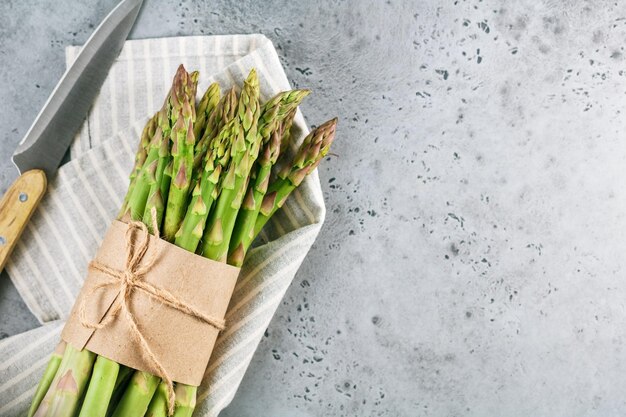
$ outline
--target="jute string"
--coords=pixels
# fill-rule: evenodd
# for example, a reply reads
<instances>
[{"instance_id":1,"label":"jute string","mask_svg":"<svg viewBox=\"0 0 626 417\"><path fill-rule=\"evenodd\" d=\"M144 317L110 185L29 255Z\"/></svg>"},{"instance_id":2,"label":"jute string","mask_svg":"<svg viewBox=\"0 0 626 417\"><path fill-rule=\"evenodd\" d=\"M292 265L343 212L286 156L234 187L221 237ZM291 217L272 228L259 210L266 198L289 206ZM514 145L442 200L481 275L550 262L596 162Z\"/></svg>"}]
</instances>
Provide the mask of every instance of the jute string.
<instances>
[{"instance_id":1,"label":"jute string","mask_svg":"<svg viewBox=\"0 0 626 417\"><path fill-rule=\"evenodd\" d=\"M112 268L96 260L90 261L89 268L103 273L109 277L92 288L83 299L79 309L79 317L82 325L91 329L101 329L109 325L121 312L132 332L132 337L140 344L142 355L167 385L168 397L168 415L173 415L175 395L173 385L173 381L154 353L137 324L135 317L130 308L130 301L133 291L140 290L164 304L204 322L219 330L223 330L225 326L224 320L206 315L187 304L165 289L156 287L142 279L156 261L158 254L155 250L148 260L142 263L150 242L150 234L145 224L138 221L130 221L128 225L125 236L126 240L126 252L125 269L121 271ZM100 321L93 321L87 317L87 302L91 297L95 296L97 291L106 287L119 287L119 293L114 301L108 314ZM159 238L158 226L156 228L156 212L152 211L154 237Z\"/></svg>"}]
</instances>

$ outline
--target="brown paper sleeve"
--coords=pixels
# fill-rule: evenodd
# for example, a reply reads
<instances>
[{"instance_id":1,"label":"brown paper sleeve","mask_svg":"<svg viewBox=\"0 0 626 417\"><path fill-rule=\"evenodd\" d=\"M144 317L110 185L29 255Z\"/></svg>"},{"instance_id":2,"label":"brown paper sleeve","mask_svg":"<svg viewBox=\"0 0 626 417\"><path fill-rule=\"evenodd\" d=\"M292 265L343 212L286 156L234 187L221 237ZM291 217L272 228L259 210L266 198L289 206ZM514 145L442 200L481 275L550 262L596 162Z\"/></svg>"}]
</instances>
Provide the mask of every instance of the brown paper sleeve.
<instances>
[{"instance_id":1,"label":"brown paper sleeve","mask_svg":"<svg viewBox=\"0 0 626 417\"><path fill-rule=\"evenodd\" d=\"M210 325L155 300L139 289L134 289L129 301L130 307L139 328L159 362L174 381L196 386L200 385L219 331ZM239 268L204 258L150 235L150 243L144 259L150 259L156 250L156 261L142 279L154 286L169 291L180 300L207 315L223 319L239 273ZM159 373L148 364L123 314L119 314L115 320L102 329L94 330L84 327L77 315L81 304L87 296L85 305L88 319L98 322L102 320L119 294L119 286L108 286L92 293L93 286L112 278L99 270L90 269L61 335L62 339L80 349L84 348L124 365L154 374ZM127 224L115 220L107 232L95 258L98 262L120 271L125 270Z\"/></svg>"}]
</instances>

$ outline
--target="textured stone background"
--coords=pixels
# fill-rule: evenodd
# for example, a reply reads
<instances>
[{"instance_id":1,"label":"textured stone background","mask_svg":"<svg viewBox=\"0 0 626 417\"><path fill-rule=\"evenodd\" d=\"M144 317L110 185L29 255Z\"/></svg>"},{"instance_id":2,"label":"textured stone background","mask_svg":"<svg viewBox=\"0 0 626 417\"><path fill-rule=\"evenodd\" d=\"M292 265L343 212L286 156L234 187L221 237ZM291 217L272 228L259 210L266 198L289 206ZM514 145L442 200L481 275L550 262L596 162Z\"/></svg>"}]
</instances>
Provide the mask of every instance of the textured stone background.
<instances>
[{"instance_id":1,"label":"textured stone background","mask_svg":"<svg viewBox=\"0 0 626 417\"><path fill-rule=\"evenodd\" d=\"M626 4L610 1L557 0L387 1L256 2L147 0L132 38L198 34L263 33L274 41L292 84L315 90L302 107L312 125L338 114L340 125L332 159L324 163L320 172L328 208L327 223L265 335L237 397L224 416L616 416L626 414L625 310L626 198L626 51ZM63 48L83 41L117 1L4 0L0 7L0 189L4 191L16 174L8 158L63 72ZM0 281L0 332L3 337L37 326L4 275Z\"/></svg>"}]
</instances>

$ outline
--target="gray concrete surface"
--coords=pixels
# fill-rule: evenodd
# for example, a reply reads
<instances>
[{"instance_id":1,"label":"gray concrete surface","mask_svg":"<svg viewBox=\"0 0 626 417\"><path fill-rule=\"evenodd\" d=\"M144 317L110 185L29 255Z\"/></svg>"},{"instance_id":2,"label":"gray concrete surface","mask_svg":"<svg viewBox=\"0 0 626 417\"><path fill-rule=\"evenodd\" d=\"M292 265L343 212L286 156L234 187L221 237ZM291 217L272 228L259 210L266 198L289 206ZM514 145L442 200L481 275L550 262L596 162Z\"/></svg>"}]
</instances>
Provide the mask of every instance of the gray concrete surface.
<instances>
[{"instance_id":1,"label":"gray concrete surface","mask_svg":"<svg viewBox=\"0 0 626 417\"><path fill-rule=\"evenodd\" d=\"M618 416L626 414L625 254L626 250L626 5L619 1L546 0L390 1L253 2L148 0L131 37L138 38L193 34L264 33L274 41L293 85L311 87L315 92L302 107L311 124L338 115L341 120L333 157L324 163L320 173L328 207L328 221L263 339L238 395L223 416ZM3 1L0 5L0 189L4 190L16 176L8 157L63 72L63 47L83 42L116 0L76 2L53 0ZM37 326L3 275L0 287L0 332L3 337Z\"/></svg>"}]
</instances>

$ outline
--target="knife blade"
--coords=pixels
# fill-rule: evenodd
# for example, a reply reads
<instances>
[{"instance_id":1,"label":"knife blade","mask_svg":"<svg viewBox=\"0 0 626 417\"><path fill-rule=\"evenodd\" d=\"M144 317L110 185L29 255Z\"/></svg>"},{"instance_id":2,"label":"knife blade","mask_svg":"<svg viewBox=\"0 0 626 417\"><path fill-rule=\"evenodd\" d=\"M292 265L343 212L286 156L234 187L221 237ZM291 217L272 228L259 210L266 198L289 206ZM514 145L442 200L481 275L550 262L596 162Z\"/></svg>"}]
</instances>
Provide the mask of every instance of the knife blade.
<instances>
[{"instance_id":1,"label":"knife blade","mask_svg":"<svg viewBox=\"0 0 626 417\"><path fill-rule=\"evenodd\" d=\"M122 0L109 14L92 34L71 66L64 74L14 153L12 159L21 174L30 169L41 169L49 176L53 175L66 151L85 118L90 107L107 75L112 64L119 53L137 16L142 0Z\"/></svg>"},{"instance_id":2,"label":"knife blade","mask_svg":"<svg viewBox=\"0 0 626 417\"><path fill-rule=\"evenodd\" d=\"M67 70L53 91L40 112L13 154L12 160L21 175L11 186L0 202L0 272L3 268L9 255L45 191L48 177L53 176L75 135L82 124L107 75L109 70L119 53L135 21L142 4L142 0L122 0L104 19L89 38L73 63Z\"/></svg>"}]
</instances>

